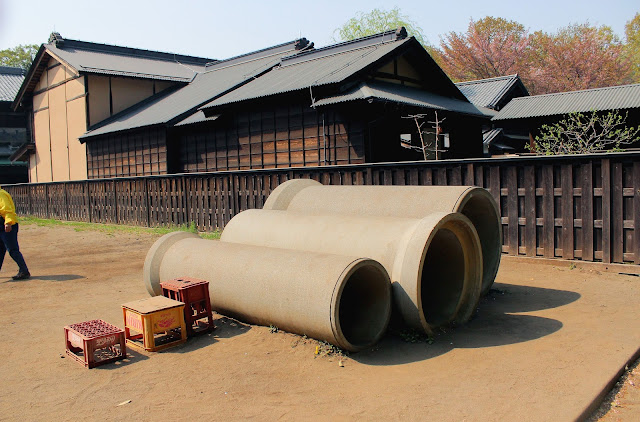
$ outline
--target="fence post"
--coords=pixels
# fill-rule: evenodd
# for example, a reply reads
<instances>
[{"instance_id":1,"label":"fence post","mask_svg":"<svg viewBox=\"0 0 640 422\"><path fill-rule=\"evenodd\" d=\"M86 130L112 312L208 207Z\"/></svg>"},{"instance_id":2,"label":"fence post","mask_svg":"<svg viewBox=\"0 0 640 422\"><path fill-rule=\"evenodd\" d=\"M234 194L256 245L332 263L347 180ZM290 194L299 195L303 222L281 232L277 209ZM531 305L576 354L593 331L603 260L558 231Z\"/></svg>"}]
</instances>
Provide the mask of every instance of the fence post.
<instances>
[{"instance_id":1,"label":"fence post","mask_svg":"<svg viewBox=\"0 0 640 422\"><path fill-rule=\"evenodd\" d=\"M115 179L112 179L113 187L113 205L114 203L113 210L114 216L113 220L115 224L118 224L118 214L117 193L117 184Z\"/></svg>"},{"instance_id":2,"label":"fence post","mask_svg":"<svg viewBox=\"0 0 640 422\"><path fill-rule=\"evenodd\" d=\"M48 184L45 183L44 187L45 207L45 215L47 219L51 218L49 214L49 199L48 188Z\"/></svg>"},{"instance_id":3,"label":"fence post","mask_svg":"<svg viewBox=\"0 0 640 422\"><path fill-rule=\"evenodd\" d=\"M85 183L86 201L86 211L88 222L91 223L92 221L91 209L90 200L89 183L88 179Z\"/></svg>"},{"instance_id":4,"label":"fence post","mask_svg":"<svg viewBox=\"0 0 640 422\"><path fill-rule=\"evenodd\" d=\"M68 182L63 182L63 190L65 207L66 215L66 220L69 221L70 221L69 216L69 210L68 195L67 188Z\"/></svg>"},{"instance_id":5,"label":"fence post","mask_svg":"<svg viewBox=\"0 0 640 422\"><path fill-rule=\"evenodd\" d=\"M151 218L150 216L151 212L150 208L149 191L148 184L149 180L146 177L143 179L144 183L144 190L143 190L145 201L146 209L147 227L151 227L150 222L151 224Z\"/></svg>"},{"instance_id":6,"label":"fence post","mask_svg":"<svg viewBox=\"0 0 640 422\"><path fill-rule=\"evenodd\" d=\"M28 198L29 214L32 215L33 215L33 211L32 196L32 188L30 185L28 188Z\"/></svg>"},{"instance_id":7,"label":"fence post","mask_svg":"<svg viewBox=\"0 0 640 422\"><path fill-rule=\"evenodd\" d=\"M610 159L602 159L601 164L602 186L602 255L603 253L602 262L607 263L611 263L611 190Z\"/></svg>"}]
</instances>

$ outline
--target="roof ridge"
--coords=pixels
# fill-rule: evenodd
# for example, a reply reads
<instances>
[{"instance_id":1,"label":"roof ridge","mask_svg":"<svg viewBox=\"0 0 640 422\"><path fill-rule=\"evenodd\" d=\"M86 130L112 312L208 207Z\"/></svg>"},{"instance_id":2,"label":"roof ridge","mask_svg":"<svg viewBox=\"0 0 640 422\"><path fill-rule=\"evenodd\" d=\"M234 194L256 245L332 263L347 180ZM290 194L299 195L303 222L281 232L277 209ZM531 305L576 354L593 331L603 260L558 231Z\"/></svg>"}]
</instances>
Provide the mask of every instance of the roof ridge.
<instances>
[{"instance_id":1,"label":"roof ridge","mask_svg":"<svg viewBox=\"0 0 640 422\"><path fill-rule=\"evenodd\" d=\"M516 74L506 75L489 78L472 80L459 82L455 83L457 85L461 85L474 83L483 82L481 83L493 81L501 79L514 79L518 76L517 72Z\"/></svg>"},{"instance_id":2,"label":"roof ridge","mask_svg":"<svg viewBox=\"0 0 640 422\"><path fill-rule=\"evenodd\" d=\"M310 43L305 37L276 45L236 56L226 59L220 60L210 64L205 68L205 72L216 70L220 68L219 66L226 67L244 63L262 58L280 54L290 50L303 50L309 47L313 48L313 43ZM285 49L285 47L290 47L289 49ZM296 55L292 55L293 58Z\"/></svg>"},{"instance_id":3,"label":"roof ridge","mask_svg":"<svg viewBox=\"0 0 640 422\"><path fill-rule=\"evenodd\" d=\"M7 75L14 75L23 76L27 73L26 72L23 68L19 67L9 66L0 66L0 74Z\"/></svg>"},{"instance_id":4,"label":"roof ridge","mask_svg":"<svg viewBox=\"0 0 640 422\"><path fill-rule=\"evenodd\" d=\"M281 61L283 65L290 65L331 55L338 54L368 47L392 42L401 41L407 38L407 33L405 27L401 27L396 29L386 31L352 40L342 42L319 48L310 50L294 55L283 57Z\"/></svg>"},{"instance_id":5,"label":"roof ridge","mask_svg":"<svg viewBox=\"0 0 640 422\"><path fill-rule=\"evenodd\" d=\"M524 99L529 98L536 98L565 95L582 93L586 92L590 92L606 90L626 88L629 87L640 86L640 83L636 83L634 84L628 84L611 86L586 89L571 91L567 91L552 93L533 95L522 97L513 98L511 101Z\"/></svg>"}]
</instances>

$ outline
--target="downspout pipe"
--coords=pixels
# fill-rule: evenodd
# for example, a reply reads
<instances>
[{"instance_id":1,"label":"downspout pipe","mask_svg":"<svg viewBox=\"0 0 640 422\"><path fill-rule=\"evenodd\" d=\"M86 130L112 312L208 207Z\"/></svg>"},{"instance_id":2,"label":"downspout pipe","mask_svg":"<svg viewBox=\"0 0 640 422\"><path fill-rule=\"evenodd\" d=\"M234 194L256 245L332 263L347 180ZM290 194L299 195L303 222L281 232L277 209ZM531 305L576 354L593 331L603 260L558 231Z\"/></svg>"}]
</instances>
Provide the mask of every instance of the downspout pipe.
<instances>
[{"instance_id":1,"label":"downspout pipe","mask_svg":"<svg viewBox=\"0 0 640 422\"><path fill-rule=\"evenodd\" d=\"M151 296L162 294L159 282L185 276L208 280L212 308L218 312L249 323L267 326L274 325L283 330L329 342L345 350L356 351L369 347L379 340L387 328L391 311L391 288L388 274L378 262L363 257L315 253L238 244L202 239L193 233L176 232L160 237L148 252L143 269L143 281Z\"/></svg>"},{"instance_id":2,"label":"downspout pipe","mask_svg":"<svg viewBox=\"0 0 640 422\"><path fill-rule=\"evenodd\" d=\"M238 213L226 226L221 236L221 243L229 243L344 255L366 256L382 264L391 277L394 306L408 326L430 333L437 327L452 323L464 323L473 315L479 301L482 278L482 263L479 240L476 232L468 218L458 213L433 213L421 219L346 215L310 215L302 212L254 209Z\"/></svg>"},{"instance_id":3,"label":"downspout pipe","mask_svg":"<svg viewBox=\"0 0 640 422\"><path fill-rule=\"evenodd\" d=\"M472 186L328 186L309 179L293 179L280 184L268 197L263 208L267 210L285 210L305 213L311 215L347 215L389 217L422 218L434 212L455 212L463 214L471 221L479 236L482 252L483 267L482 286L482 295L488 294L498 272L502 249L502 228L500 214L496 202L486 189Z\"/></svg>"}]
</instances>

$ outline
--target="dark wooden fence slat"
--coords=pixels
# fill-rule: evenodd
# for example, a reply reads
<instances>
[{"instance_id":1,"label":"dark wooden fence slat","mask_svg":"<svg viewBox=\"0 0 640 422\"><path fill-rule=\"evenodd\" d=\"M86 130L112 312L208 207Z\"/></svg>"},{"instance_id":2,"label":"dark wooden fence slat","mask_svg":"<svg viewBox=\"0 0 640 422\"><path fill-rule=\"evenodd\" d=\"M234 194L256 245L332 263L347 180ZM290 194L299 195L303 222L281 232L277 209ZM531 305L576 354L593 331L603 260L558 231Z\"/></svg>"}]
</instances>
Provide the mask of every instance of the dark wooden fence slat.
<instances>
[{"instance_id":1,"label":"dark wooden fence slat","mask_svg":"<svg viewBox=\"0 0 640 422\"><path fill-rule=\"evenodd\" d=\"M574 198L573 193L573 168L571 164L563 164L561 168L562 211L562 257L565 259L574 259L574 228L573 205Z\"/></svg>"},{"instance_id":2,"label":"dark wooden fence slat","mask_svg":"<svg viewBox=\"0 0 640 422\"><path fill-rule=\"evenodd\" d=\"M633 164L633 174L632 178L634 190L633 203L633 210L632 214L634 219L633 241L634 243L631 248L634 255L634 264L640 264L640 160L635 160Z\"/></svg>"},{"instance_id":3,"label":"dark wooden fence slat","mask_svg":"<svg viewBox=\"0 0 640 422\"><path fill-rule=\"evenodd\" d=\"M594 239L593 234L594 230L593 211L593 204L594 200L593 189L593 166L591 160L581 166L582 172L581 178L582 202L581 204L582 208L582 260L590 261L594 261Z\"/></svg>"},{"instance_id":4,"label":"dark wooden fence slat","mask_svg":"<svg viewBox=\"0 0 640 422\"><path fill-rule=\"evenodd\" d=\"M555 254L555 247L554 242L555 238L554 213L555 211L553 189L553 166L545 166L542 170L542 174L543 204L542 208L543 216L543 238L544 256L547 258L552 258Z\"/></svg>"},{"instance_id":5,"label":"dark wooden fence slat","mask_svg":"<svg viewBox=\"0 0 640 422\"><path fill-rule=\"evenodd\" d=\"M506 169L507 181L507 198L508 236L508 246L510 255L518 255L518 245L519 241L518 234L519 225L518 218L518 200L517 167L511 166Z\"/></svg>"},{"instance_id":6,"label":"dark wooden fence slat","mask_svg":"<svg viewBox=\"0 0 640 422\"><path fill-rule=\"evenodd\" d=\"M602 159L601 163L602 185L602 261L606 263L611 263L611 188L610 165L610 159Z\"/></svg>"},{"instance_id":7,"label":"dark wooden fence slat","mask_svg":"<svg viewBox=\"0 0 640 422\"><path fill-rule=\"evenodd\" d=\"M535 187L535 167L530 165L524 168L525 210L525 236L526 256L536 256L536 204Z\"/></svg>"},{"instance_id":8,"label":"dark wooden fence slat","mask_svg":"<svg viewBox=\"0 0 640 422\"><path fill-rule=\"evenodd\" d=\"M612 262L623 263L623 258L624 235L623 222L624 217L623 210L623 188L622 167L622 163L618 162L612 164L611 179L611 184L612 188L611 195L611 240Z\"/></svg>"}]
</instances>

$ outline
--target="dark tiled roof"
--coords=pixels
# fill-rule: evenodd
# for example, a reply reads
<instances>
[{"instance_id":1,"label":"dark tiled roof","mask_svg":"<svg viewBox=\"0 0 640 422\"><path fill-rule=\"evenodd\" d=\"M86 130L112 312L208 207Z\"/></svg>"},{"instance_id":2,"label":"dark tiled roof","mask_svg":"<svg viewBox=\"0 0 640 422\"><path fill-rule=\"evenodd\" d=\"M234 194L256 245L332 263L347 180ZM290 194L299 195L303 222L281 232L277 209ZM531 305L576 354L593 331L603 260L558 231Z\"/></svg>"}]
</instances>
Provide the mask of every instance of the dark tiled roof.
<instances>
[{"instance_id":1,"label":"dark tiled roof","mask_svg":"<svg viewBox=\"0 0 640 422\"><path fill-rule=\"evenodd\" d=\"M205 72L197 74L191 83L172 92L162 93L146 102L137 105L103 122L97 127L90 130L81 137L81 139L109 133L160 124L167 124L173 121L184 119L196 111L198 107L216 97L238 86L268 70L280 61L281 56L293 54L301 46L300 39L292 42L283 44L215 63L207 68Z\"/></svg>"},{"instance_id":2,"label":"dark tiled roof","mask_svg":"<svg viewBox=\"0 0 640 422\"><path fill-rule=\"evenodd\" d=\"M24 79L25 72L23 69L14 67L0 66L0 101L12 102L17 94Z\"/></svg>"},{"instance_id":3,"label":"dark tiled roof","mask_svg":"<svg viewBox=\"0 0 640 422\"><path fill-rule=\"evenodd\" d=\"M411 40L412 38L396 38L395 30L351 42L342 43L322 49L314 50L290 58L286 58L269 72L241 87L207 104L203 108L213 107L243 101L301 90L329 84L339 83L358 72L366 68Z\"/></svg>"},{"instance_id":4,"label":"dark tiled roof","mask_svg":"<svg viewBox=\"0 0 640 422\"><path fill-rule=\"evenodd\" d=\"M44 44L47 51L80 72L145 78L188 82L194 77L195 73L204 71L205 65L215 60L202 58L116 46L64 39Z\"/></svg>"},{"instance_id":5,"label":"dark tiled roof","mask_svg":"<svg viewBox=\"0 0 640 422\"><path fill-rule=\"evenodd\" d=\"M492 120L499 120L518 119L566 114L574 112L587 112L595 110L610 110L636 108L640 108L640 84L627 85L568 92L522 97L511 100Z\"/></svg>"},{"instance_id":6,"label":"dark tiled roof","mask_svg":"<svg viewBox=\"0 0 640 422\"><path fill-rule=\"evenodd\" d=\"M485 109L481 110L471 103L456 99L442 96L426 91L410 87L403 86L396 84L371 81L362 84L354 89L343 94L319 100L314 103L315 106L320 106L358 100L377 100L388 101L432 109L451 111L469 115L485 117L490 117L496 113L491 110Z\"/></svg>"},{"instance_id":7,"label":"dark tiled roof","mask_svg":"<svg viewBox=\"0 0 640 422\"><path fill-rule=\"evenodd\" d=\"M207 64L216 61L211 59L117 46L66 39L56 33L52 33L49 42L41 45L12 106L16 109L26 93L32 92L48 64L51 55L79 72L182 82L187 83L193 79L194 75L198 72L204 71Z\"/></svg>"},{"instance_id":8,"label":"dark tiled roof","mask_svg":"<svg viewBox=\"0 0 640 422\"><path fill-rule=\"evenodd\" d=\"M495 109L504 97L515 84L522 83L517 74L486 79L461 82L455 84L465 96L475 105Z\"/></svg>"}]
</instances>

